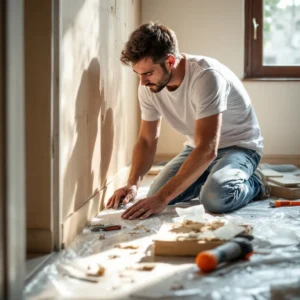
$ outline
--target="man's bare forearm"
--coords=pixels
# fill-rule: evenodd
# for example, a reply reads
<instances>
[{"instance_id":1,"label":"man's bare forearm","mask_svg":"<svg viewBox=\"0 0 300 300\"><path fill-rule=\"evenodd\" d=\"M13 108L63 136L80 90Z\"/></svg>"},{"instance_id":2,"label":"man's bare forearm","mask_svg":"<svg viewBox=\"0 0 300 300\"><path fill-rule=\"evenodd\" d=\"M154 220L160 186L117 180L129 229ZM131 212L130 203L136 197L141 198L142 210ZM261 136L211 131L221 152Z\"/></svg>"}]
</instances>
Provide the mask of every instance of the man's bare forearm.
<instances>
[{"instance_id":1,"label":"man's bare forearm","mask_svg":"<svg viewBox=\"0 0 300 300\"><path fill-rule=\"evenodd\" d=\"M139 138L136 143L133 151L132 160L132 164L129 177L128 180L128 185L136 185L138 186L140 182L151 167L153 163L155 154L156 152L157 144L157 140L151 144L148 144L147 141L142 138Z\"/></svg>"},{"instance_id":2,"label":"man's bare forearm","mask_svg":"<svg viewBox=\"0 0 300 300\"><path fill-rule=\"evenodd\" d=\"M215 153L207 149L198 147L194 149L182 165L177 174L164 185L156 194L161 197L166 204L183 192L193 183L200 177L207 168L211 162L215 157Z\"/></svg>"}]
</instances>

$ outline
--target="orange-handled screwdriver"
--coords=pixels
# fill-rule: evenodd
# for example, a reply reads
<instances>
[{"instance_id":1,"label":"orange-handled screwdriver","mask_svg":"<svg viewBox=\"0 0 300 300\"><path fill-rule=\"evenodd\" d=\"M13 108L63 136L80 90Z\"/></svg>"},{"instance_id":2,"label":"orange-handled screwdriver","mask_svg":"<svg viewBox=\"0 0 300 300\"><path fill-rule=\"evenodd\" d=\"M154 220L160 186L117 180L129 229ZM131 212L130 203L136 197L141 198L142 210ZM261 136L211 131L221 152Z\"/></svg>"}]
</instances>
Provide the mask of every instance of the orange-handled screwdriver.
<instances>
[{"instance_id":1,"label":"orange-handled screwdriver","mask_svg":"<svg viewBox=\"0 0 300 300\"><path fill-rule=\"evenodd\" d=\"M200 269L204 272L211 272L216 268L218 264L235 260L240 259L248 259L253 253L253 249L252 245L249 240L249 239L241 237L236 237L228 242L213 249L201 252L197 255L196 259L196 263Z\"/></svg>"},{"instance_id":2,"label":"orange-handled screwdriver","mask_svg":"<svg viewBox=\"0 0 300 300\"><path fill-rule=\"evenodd\" d=\"M269 206L272 208L287 206L300 206L300 201L296 201L282 200L274 200L276 201L271 201L269 202Z\"/></svg>"}]
</instances>

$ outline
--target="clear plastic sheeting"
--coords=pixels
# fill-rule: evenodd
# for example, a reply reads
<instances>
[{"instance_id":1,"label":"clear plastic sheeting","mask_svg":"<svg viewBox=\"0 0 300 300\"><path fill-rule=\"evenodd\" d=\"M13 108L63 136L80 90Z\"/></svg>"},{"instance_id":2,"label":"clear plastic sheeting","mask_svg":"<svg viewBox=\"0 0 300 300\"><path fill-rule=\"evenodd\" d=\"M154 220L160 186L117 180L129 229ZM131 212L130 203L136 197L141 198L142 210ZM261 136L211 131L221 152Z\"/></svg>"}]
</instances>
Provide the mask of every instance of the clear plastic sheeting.
<instances>
[{"instance_id":1,"label":"clear plastic sheeting","mask_svg":"<svg viewBox=\"0 0 300 300\"><path fill-rule=\"evenodd\" d=\"M300 207L269 208L269 200L251 202L248 206L226 216L239 222L252 225L254 238L253 243L255 254L251 256L250 260L221 265L212 273L204 274L198 270L193 257L153 257L152 239L164 222L171 222L176 215L175 207L187 207L187 204L167 207L163 213L145 220L124 220L119 217L130 204L117 210L108 209L103 211L92 221L98 223L123 225L121 230L106 232L91 232L87 227L82 232L66 250L60 252L54 261L43 269L24 289L25 299L211 299L215 300L250 299L256 300L265 299L300 299ZM85 273L91 265L97 263L105 268L104 276L86 278ZM138 200L146 195L147 188L142 188L139 192ZM128 247L118 248L114 246L122 244ZM195 199L188 205L199 204Z\"/></svg>"}]
</instances>

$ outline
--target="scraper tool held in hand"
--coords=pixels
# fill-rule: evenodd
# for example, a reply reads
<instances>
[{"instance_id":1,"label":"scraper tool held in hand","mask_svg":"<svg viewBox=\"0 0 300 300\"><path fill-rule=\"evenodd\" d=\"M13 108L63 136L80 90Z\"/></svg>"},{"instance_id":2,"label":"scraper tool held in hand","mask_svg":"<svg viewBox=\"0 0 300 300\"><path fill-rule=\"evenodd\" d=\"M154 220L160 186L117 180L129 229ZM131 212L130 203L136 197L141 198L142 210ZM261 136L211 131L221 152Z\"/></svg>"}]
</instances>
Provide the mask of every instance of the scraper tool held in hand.
<instances>
[{"instance_id":1,"label":"scraper tool held in hand","mask_svg":"<svg viewBox=\"0 0 300 300\"><path fill-rule=\"evenodd\" d=\"M253 253L253 249L252 245L249 240L249 239L241 237L237 237L224 244L213 249L201 252L197 255L196 259L196 263L200 269L204 272L210 272L214 270L217 266L217 265L221 263L228 262L240 259L248 259Z\"/></svg>"}]
</instances>

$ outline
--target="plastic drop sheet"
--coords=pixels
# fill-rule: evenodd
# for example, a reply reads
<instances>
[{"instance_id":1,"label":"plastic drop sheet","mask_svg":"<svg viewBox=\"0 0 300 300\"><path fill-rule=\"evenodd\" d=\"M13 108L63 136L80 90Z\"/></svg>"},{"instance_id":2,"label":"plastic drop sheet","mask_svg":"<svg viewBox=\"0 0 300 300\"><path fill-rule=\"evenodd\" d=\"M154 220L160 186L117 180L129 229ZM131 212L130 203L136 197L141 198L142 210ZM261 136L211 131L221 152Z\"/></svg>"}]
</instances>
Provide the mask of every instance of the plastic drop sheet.
<instances>
[{"instance_id":1,"label":"plastic drop sheet","mask_svg":"<svg viewBox=\"0 0 300 300\"><path fill-rule=\"evenodd\" d=\"M164 222L171 222L176 215L175 207L187 207L187 204L168 206L164 212L145 220L124 220L119 217L128 206L115 210L110 209L100 212L93 222L117 224L122 225L122 230L107 232L92 232L87 228L80 234L68 248L60 252L55 260L36 275L34 279L25 287L24 294L25 299L211 299L215 300L250 299L256 300L265 299L300 299L300 207L269 208L269 200L253 202L239 210L225 216L253 226L253 245L255 252L248 261L240 261L219 266L214 272L207 274L200 272L195 263L193 257L154 257L152 251L152 239ZM74 275L95 263L99 263L106 269L103 276L95 278L97 282L92 282L68 276L69 272ZM146 196L147 188L141 188L136 201ZM114 247L120 243L129 246L129 250ZM141 267L150 265L154 268L150 271L142 271ZM196 200L192 200L188 205L196 205L200 203Z\"/></svg>"}]
</instances>

